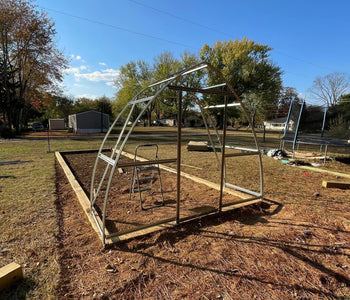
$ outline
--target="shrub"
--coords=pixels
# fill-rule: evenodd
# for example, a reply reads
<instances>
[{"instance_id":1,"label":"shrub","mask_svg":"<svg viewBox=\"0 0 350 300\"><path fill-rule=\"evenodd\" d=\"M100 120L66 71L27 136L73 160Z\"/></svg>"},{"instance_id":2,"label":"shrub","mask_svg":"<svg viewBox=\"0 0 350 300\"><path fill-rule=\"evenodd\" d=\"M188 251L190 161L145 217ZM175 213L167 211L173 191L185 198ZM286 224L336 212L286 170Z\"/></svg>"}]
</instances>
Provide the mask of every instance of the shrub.
<instances>
[{"instance_id":1,"label":"shrub","mask_svg":"<svg viewBox=\"0 0 350 300\"><path fill-rule=\"evenodd\" d=\"M7 139L15 137L15 135L13 131L10 128L6 127L2 127L4 128L0 128L0 137L3 138Z\"/></svg>"}]
</instances>

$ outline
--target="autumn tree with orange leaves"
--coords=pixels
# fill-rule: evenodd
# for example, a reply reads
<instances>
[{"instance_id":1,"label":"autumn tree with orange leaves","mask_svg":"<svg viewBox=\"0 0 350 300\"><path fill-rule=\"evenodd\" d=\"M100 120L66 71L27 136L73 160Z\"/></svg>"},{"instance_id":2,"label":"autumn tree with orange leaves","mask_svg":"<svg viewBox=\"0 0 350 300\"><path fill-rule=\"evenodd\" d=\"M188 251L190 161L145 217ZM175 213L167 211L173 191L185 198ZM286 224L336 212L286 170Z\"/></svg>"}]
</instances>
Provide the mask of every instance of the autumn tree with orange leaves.
<instances>
[{"instance_id":1,"label":"autumn tree with orange leaves","mask_svg":"<svg viewBox=\"0 0 350 300\"><path fill-rule=\"evenodd\" d=\"M32 107L37 108L43 105L44 101L49 95L56 92L58 87L57 83L63 80L61 71L67 66L67 61L62 53L56 46L54 40L56 32L52 20L48 18L45 12L39 10L30 0L26 1L22 0L1 0L0 5L0 111L8 128L15 129L18 134L25 120L26 110Z\"/></svg>"}]
</instances>

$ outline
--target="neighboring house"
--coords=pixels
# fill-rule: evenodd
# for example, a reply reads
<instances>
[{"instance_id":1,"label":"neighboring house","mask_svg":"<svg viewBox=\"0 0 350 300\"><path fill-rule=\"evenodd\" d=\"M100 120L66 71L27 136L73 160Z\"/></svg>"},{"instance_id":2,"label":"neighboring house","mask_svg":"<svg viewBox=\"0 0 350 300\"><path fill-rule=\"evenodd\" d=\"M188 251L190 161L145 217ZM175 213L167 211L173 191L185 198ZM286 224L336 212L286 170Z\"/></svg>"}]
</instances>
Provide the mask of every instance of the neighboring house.
<instances>
[{"instance_id":1,"label":"neighboring house","mask_svg":"<svg viewBox=\"0 0 350 300\"><path fill-rule=\"evenodd\" d=\"M175 126L176 122L176 120L174 119L161 119L154 121L151 123L155 126Z\"/></svg>"},{"instance_id":2,"label":"neighboring house","mask_svg":"<svg viewBox=\"0 0 350 300\"><path fill-rule=\"evenodd\" d=\"M192 110L191 110L186 113L186 114L183 122L185 127L200 127L204 126L204 124L202 116L200 113Z\"/></svg>"},{"instance_id":3,"label":"neighboring house","mask_svg":"<svg viewBox=\"0 0 350 300\"><path fill-rule=\"evenodd\" d=\"M90 133L107 132L110 126L109 121L109 115L93 110L82 112L73 115L69 115L68 121L68 125L70 130L75 133Z\"/></svg>"},{"instance_id":4,"label":"neighboring house","mask_svg":"<svg viewBox=\"0 0 350 300\"><path fill-rule=\"evenodd\" d=\"M65 128L65 124L64 119L49 119L49 129L52 130L64 130Z\"/></svg>"},{"instance_id":5,"label":"neighboring house","mask_svg":"<svg viewBox=\"0 0 350 300\"><path fill-rule=\"evenodd\" d=\"M287 117L284 117L280 118L264 121L264 125L266 130L279 131L284 131L286 125L286 121ZM289 120L288 129L288 131L293 131L294 129L294 122L293 120Z\"/></svg>"}]
</instances>

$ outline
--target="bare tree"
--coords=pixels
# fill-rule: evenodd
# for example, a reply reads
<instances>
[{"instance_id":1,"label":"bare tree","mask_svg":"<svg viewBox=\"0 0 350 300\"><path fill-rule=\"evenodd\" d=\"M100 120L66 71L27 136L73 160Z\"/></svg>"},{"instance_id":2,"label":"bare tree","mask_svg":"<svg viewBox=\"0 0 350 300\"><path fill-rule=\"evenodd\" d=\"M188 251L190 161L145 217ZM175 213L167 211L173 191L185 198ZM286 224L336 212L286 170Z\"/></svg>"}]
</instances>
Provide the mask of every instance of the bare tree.
<instances>
[{"instance_id":1,"label":"bare tree","mask_svg":"<svg viewBox=\"0 0 350 300\"><path fill-rule=\"evenodd\" d=\"M337 104L341 96L348 90L350 86L350 82L348 74L335 72L322 77L318 77L314 80L313 85L309 90L312 95L316 98L320 100L328 107L333 106Z\"/></svg>"}]
</instances>

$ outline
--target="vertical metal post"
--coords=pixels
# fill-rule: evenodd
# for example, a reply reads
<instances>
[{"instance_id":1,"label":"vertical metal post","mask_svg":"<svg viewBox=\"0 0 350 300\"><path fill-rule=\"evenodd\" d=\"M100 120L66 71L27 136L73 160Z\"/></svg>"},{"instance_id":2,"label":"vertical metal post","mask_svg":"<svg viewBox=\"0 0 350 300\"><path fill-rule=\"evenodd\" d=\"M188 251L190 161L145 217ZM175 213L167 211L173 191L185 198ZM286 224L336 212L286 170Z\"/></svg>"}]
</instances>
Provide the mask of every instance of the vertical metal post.
<instances>
[{"instance_id":1,"label":"vertical metal post","mask_svg":"<svg viewBox=\"0 0 350 300\"><path fill-rule=\"evenodd\" d=\"M322 125L321 136L323 139L324 135L325 123L326 119L327 109L327 105L324 110L323 122Z\"/></svg>"},{"instance_id":2,"label":"vertical metal post","mask_svg":"<svg viewBox=\"0 0 350 300\"><path fill-rule=\"evenodd\" d=\"M267 126L263 125L263 142L265 142L266 132L266 127Z\"/></svg>"},{"instance_id":3,"label":"vertical metal post","mask_svg":"<svg viewBox=\"0 0 350 300\"><path fill-rule=\"evenodd\" d=\"M179 224L180 216L180 196L181 176L181 137L182 117L182 91L179 91L178 98L178 102L177 129L177 188L176 209L176 223Z\"/></svg>"},{"instance_id":4,"label":"vertical metal post","mask_svg":"<svg viewBox=\"0 0 350 300\"><path fill-rule=\"evenodd\" d=\"M299 116L295 132L293 143L293 159L294 157L295 147L298 134L300 122L301 118L305 103L305 99L302 103L299 114Z\"/></svg>"},{"instance_id":5,"label":"vertical metal post","mask_svg":"<svg viewBox=\"0 0 350 300\"><path fill-rule=\"evenodd\" d=\"M48 148L48 153L51 153L50 140L50 125L48 124L47 132L47 136Z\"/></svg>"},{"instance_id":6,"label":"vertical metal post","mask_svg":"<svg viewBox=\"0 0 350 300\"><path fill-rule=\"evenodd\" d=\"M227 123L226 125L227 119L227 96L225 96L224 99L225 109L224 107L223 124L223 135L221 151L222 151L221 169L220 182L220 187L219 206L218 211L221 212L222 208L222 202L223 192L226 174L225 176L225 155L226 135L226 131Z\"/></svg>"},{"instance_id":7,"label":"vertical metal post","mask_svg":"<svg viewBox=\"0 0 350 300\"><path fill-rule=\"evenodd\" d=\"M328 146L329 145L325 144L325 150L324 161L324 165L326 163L326 159L327 155Z\"/></svg>"},{"instance_id":8,"label":"vertical metal post","mask_svg":"<svg viewBox=\"0 0 350 300\"><path fill-rule=\"evenodd\" d=\"M292 99L289 109L288 114L286 120L285 128L284 129L284 133L282 139L282 141L285 137L288 130L289 124L290 119L291 115L292 108L294 104L294 99Z\"/></svg>"}]
</instances>

